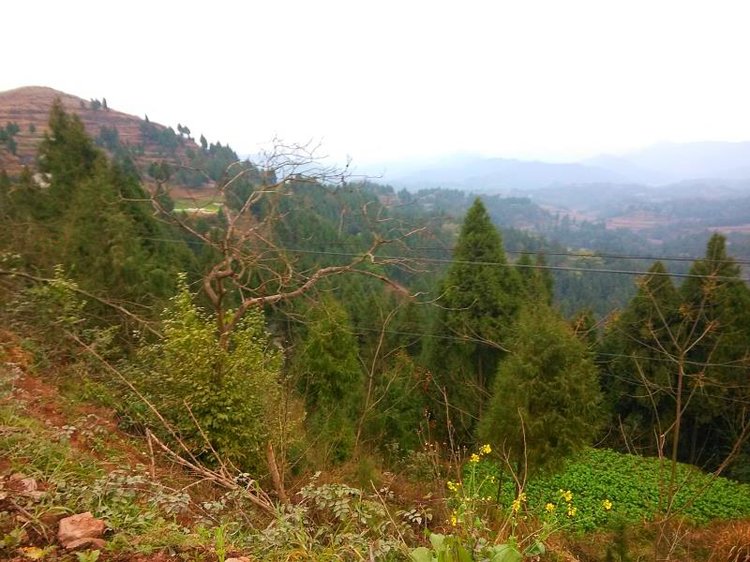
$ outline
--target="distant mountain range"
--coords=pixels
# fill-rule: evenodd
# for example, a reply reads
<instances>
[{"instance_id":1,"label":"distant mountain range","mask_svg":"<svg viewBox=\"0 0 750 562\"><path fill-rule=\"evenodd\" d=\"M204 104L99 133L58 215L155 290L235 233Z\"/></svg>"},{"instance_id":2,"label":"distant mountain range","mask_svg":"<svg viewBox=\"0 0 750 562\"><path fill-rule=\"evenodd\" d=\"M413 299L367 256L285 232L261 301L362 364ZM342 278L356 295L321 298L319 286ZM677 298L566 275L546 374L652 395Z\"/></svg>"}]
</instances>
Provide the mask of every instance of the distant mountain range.
<instances>
[{"instance_id":1,"label":"distant mountain range","mask_svg":"<svg viewBox=\"0 0 750 562\"><path fill-rule=\"evenodd\" d=\"M373 172L382 176L382 180L395 186L413 189L437 187L454 188L467 190L513 192L568 185L605 184L660 186L684 182L707 181L731 184L743 180L750 180L750 142L696 142L692 143L660 143L644 149L621 155L602 155L579 162L557 163L498 158L487 158L472 155L448 158L428 164L411 165L407 162L384 164Z\"/></svg>"},{"instance_id":2,"label":"distant mountain range","mask_svg":"<svg viewBox=\"0 0 750 562\"><path fill-rule=\"evenodd\" d=\"M561 163L512 159L465 154L418 162L411 161L391 162L357 171L372 176L377 181L411 189L440 187L483 192L515 193L533 191L541 201L543 193L551 203L577 195L585 202L600 196L612 197L616 191L627 197L646 190L648 198L700 197L731 198L750 194L750 142L696 142L692 143L662 143L621 155L602 155L577 162ZM90 134L102 145L103 133L116 133L118 147L126 150L144 175L151 162L166 161L175 169L194 164L193 155L200 153L200 148L188 134L176 133L171 128L108 108L105 100L87 100L45 87L26 87L0 93L0 129L10 122L19 126L14 138L14 152L0 144L0 167L12 174L18 174L24 165L33 165L38 143L42 140L53 99L59 98L67 111L78 114ZM102 146L113 151L105 141ZM658 194L649 188L658 187Z\"/></svg>"}]
</instances>

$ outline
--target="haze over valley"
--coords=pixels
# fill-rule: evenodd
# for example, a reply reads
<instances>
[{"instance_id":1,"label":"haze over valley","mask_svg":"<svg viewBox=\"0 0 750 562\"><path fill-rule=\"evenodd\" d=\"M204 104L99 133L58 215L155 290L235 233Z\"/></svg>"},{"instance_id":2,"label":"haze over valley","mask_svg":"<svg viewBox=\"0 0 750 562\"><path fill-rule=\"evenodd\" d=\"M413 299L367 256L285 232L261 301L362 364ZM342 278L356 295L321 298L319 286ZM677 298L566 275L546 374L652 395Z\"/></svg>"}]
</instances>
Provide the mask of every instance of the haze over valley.
<instances>
[{"instance_id":1,"label":"haze over valley","mask_svg":"<svg viewBox=\"0 0 750 562\"><path fill-rule=\"evenodd\" d=\"M0 78L0 559L15 562L248 562L252 560L343 562L747 562L750 558L750 201L750 76L746 71L750 6L731 0L707 3L585 0L506 2L287 0L268 2L38 1L4 5L3 62Z\"/></svg>"}]
</instances>

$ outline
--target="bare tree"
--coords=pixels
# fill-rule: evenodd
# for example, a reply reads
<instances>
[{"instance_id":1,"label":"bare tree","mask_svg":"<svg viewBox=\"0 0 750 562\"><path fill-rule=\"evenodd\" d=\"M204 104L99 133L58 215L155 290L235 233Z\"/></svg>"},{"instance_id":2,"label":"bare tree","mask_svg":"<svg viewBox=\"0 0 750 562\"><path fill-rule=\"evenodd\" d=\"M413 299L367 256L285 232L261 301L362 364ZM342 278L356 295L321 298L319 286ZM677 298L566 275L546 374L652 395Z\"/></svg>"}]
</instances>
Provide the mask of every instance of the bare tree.
<instances>
[{"instance_id":1,"label":"bare tree","mask_svg":"<svg viewBox=\"0 0 750 562\"><path fill-rule=\"evenodd\" d=\"M165 178L159 178L151 200L157 216L178 226L186 234L200 243L209 260L200 280L202 290L211 307L220 345L226 348L231 340L231 336L251 309L276 305L311 294L314 288L325 279L346 274L355 274L374 278L407 296L409 292L387 275L390 267L413 269L407 259L381 255L378 250L387 245L402 245L422 229L406 228L386 217L381 206L371 198L363 198L360 209L352 209L343 204L338 220L340 232L348 219L355 219L367 229L358 238L363 241L355 249L335 248L314 260L303 248L288 248L278 237L279 226L296 220L295 202L307 190L323 190L327 193L351 194L357 188L350 185L348 170L321 165L316 146L276 144L255 165L247 161L232 163L211 192L192 193L196 205L187 212L172 212L164 195L170 191ZM267 450L268 469L280 500L286 500L283 478L286 451L275 451L270 441ZM332 264L321 264L324 259Z\"/></svg>"},{"instance_id":2,"label":"bare tree","mask_svg":"<svg viewBox=\"0 0 750 562\"><path fill-rule=\"evenodd\" d=\"M295 220L294 211L282 204L293 198L300 188L307 185L332 189L350 189L348 167L341 169L323 165L317 155L318 146L275 144L269 152L264 153L258 166L246 161L232 164L210 196L197 199L195 211L208 208L218 209L223 223L206 231L199 229L193 215L169 212L160 197L153 197L152 201L160 217L166 217L207 247L212 254L211 264L203 275L202 288L212 306L223 345L249 309L281 303L304 295L325 278L352 273L375 278L405 294L409 292L382 272L382 265L411 269L408 260L390 257L379 258L377 250L386 245L400 244L423 229L405 229L374 213L366 203L358 212L371 227L367 248L355 253L331 252L339 262L334 265L309 267L301 266L300 252L283 246L276 241L275 231L280 222ZM348 209L342 208L341 223ZM165 190L161 181L157 191Z\"/></svg>"},{"instance_id":3,"label":"bare tree","mask_svg":"<svg viewBox=\"0 0 750 562\"><path fill-rule=\"evenodd\" d=\"M748 355L733 361L722 359L722 330L731 330L731 326L723 325L716 315L716 295L729 283L740 282L734 278L722 276L718 271L710 271L694 278L702 284L698 300L689 303L665 302L663 268L657 267L655 273L640 280L637 298L641 300L644 316L614 323L615 332L630 343L629 348L635 350L623 357L634 370L624 382L632 388L630 398L650 405L652 413L654 450L661 461L658 515L655 521L658 531L654 545L654 560L670 560L685 533L680 517L706 490L711 482L689 497L677 497L689 483L678 475L678 462L685 459L695 462L695 430L689 437L690 444L686 447L685 426L693 426L700 400L716 409L715 418L725 417L733 435L721 458L712 460L712 481L719 476L736 460L750 437L750 416L747 384L736 384L726 376L727 370L747 371ZM631 449L636 441L629 436L621 423L625 444Z\"/></svg>"}]
</instances>

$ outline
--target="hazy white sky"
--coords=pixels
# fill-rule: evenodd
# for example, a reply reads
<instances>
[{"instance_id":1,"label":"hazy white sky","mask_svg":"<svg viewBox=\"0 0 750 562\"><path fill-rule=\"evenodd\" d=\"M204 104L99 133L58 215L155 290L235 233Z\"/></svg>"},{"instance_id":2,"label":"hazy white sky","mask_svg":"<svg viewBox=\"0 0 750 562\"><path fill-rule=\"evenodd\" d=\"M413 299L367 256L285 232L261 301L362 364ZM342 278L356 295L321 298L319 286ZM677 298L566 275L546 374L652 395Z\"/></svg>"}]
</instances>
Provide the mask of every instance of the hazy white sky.
<instances>
[{"instance_id":1,"label":"hazy white sky","mask_svg":"<svg viewBox=\"0 0 750 562\"><path fill-rule=\"evenodd\" d=\"M25 85L45 85L86 98L107 98L110 107L169 125L188 124L194 135L229 143L240 153L252 152L276 135L288 141L321 140L330 155L351 155L358 163L468 151L500 156L566 159L642 146L658 141L750 140L750 75L748 71L750 2L638 0L389 1L284 1L140 1L26 0L3 5L0 91Z\"/></svg>"}]
</instances>

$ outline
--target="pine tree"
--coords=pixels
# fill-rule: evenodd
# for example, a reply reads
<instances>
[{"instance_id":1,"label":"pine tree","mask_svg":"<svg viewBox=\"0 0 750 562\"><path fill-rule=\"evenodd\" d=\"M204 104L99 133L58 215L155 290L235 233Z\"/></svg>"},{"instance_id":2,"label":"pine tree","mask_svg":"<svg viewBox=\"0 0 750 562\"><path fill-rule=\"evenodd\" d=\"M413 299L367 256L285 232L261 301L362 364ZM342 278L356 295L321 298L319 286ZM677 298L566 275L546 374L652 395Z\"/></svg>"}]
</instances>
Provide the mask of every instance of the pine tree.
<instances>
[{"instance_id":1,"label":"pine tree","mask_svg":"<svg viewBox=\"0 0 750 562\"><path fill-rule=\"evenodd\" d=\"M601 347L602 360L606 367L603 372L603 386L609 408L614 417L611 424L619 429L614 434L623 437L627 442L650 454L656 454L657 443L654 438L655 432L662 434L675 418L675 402L673 393L677 371L669 356L677 352L676 342L672 338L679 333L679 296L662 262L655 262L646 276L638 281L638 291L626 308L607 328Z\"/></svg>"},{"instance_id":2,"label":"pine tree","mask_svg":"<svg viewBox=\"0 0 750 562\"><path fill-rule=\"evenodd\" d=\"M441 425L450 422L462 441L468 440L479 417L503 352L508 343L521 299L521 284L516 270L508 265L500 236L480 199L476 199L466 216L454 252L453 261L441 285L439 304L440 310L427 351L428 364L434 374L438 388L432 390L436 401L434 413L440 417L446 408L438 404L447 398L452 409L450 420L440 419Z\"/></svg>"},{"instance_id":3,"label":"pine tree","mask_svg":"<svg viewBox=\"0 0 750 562\"><path fill-rule=\"evenodd\" d=\"M683 460L714 468L731 450L736 440L742 438L742 427L750 421L744 411L735 406L750 401L750 386L746 374L750 365L750 290L740 278L740 266L727 254L725 237L715 233L708 241L705 258L694 263L690 271L694 277L688 278L681 288L683 316L692 338L685 337L686 361L692 368L688 371L686 391L692 395L687 405L684 436L680 449Z\"/></svg>"},{"instance_id":4,"label":"pine tree","mask_svg":"<svg viewBox=\"0 0 750 562\"><path fill-rule=\"evenodd\" d=\"M554 285L553 280L548 270L544 268L547 264L543 254L537 254L536 259L532 261L530 253L524 253L520 259L516 262L516 266L522 286L525 299L532 303L536 303L540 302L551 305L554 293Z\"/></svg>"},{"instance_id":5,"label":"pine tree","mask_svg":"<svg viewBox=\"0 0 750 562\"><path fill-rule=\"evenodd\" d=\"M50 196L53 200L54 211L61 213L68 207L72 193L81 181L91 177L98 162L105 159L104 154L97 149L92 139L88 136L82 123L77 115L71 115L65 112L59 99L55 99L51 109L48 129L39 147L38 163L40 171L51 176Z\"/></svg>"},{"instance_id":6,"label":"pine tree","mask_svg":"<svg viewBox=\"0 0 750 562\"><path fill-rule=\"evenodd\" d=\"M126 164L110 164L103 151L97 148L77 116L67 114L58 99L50 111L49 129L40 145L38 158L40 170L45 173L50 188L40 189L32 178L20 182L13 204L15 211L34 227L23 244L23 253L30 266L50 272L58 263L82 288L107 297L142 302L153 302L153 298L165 298L173 292L177 270L189 268L189 253L180 243L167 245L163 240L169 238L164 225L155 219L146 194L133 171Z\"/></svg>"},{"instance_id":7,"label":"pine tree","mask_svg":"<svg viewBox=\"0 0 750 562\"><path fill-rule=\"evenodd\" d=\"M332 298L327 298L308 311L307 318L307 332L294 359L292 368L298 379L298 387L304 398L308 416L307 425L309 433L314 436L319 449L325 447L327 460L342 461L352 455L355 438L355 424L361 403L362 391L362 374L357 355L357 340L353 334L347 314L341 305Z\"/></svg>"},{"instance_id":8,"label":"pine tree","mask_svg":"<svg viewBox=\"0 0 750 562\"><path fill-rule=\"evenodd\" d=\"M599 428L601 395L596 367L585 346L572 332L566 323L548 306L541 304L523 309L518 321L508 357L503 361L493 386L492 398L480 423L479 435L482 442L491 443L495 450L505 455L519 473L552 470L565 459L590 444Z\"/></svg>"}]
</instances>

